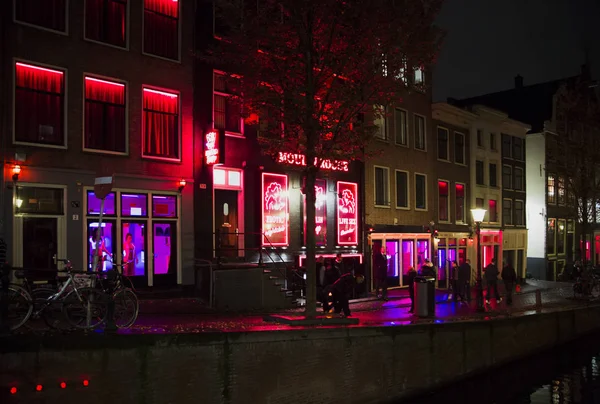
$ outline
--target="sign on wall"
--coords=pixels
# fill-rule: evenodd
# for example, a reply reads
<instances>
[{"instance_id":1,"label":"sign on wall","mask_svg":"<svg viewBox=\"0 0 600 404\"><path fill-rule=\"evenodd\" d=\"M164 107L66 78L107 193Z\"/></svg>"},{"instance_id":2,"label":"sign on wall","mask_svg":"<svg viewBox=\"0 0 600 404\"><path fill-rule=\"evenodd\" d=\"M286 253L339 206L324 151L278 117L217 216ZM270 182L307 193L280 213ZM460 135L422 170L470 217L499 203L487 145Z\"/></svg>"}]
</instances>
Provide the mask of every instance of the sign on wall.
<instances>
[{"instance_id":1,"label":"sign on wall","mask_svg":"<svg viewBox=\"0 0 600 404\"><path fill-rule=\"evenodd\" d=\"M223 163L223 137L220 130L215 129L211 129L205 134L204 139L204 152L205 164L209 166L212 165Z\"/></svg>"},{"instance_id":2,"label":"sign on wall","mask_svg":"<svg viewBox=\"0 0 600 404\"><path fill-rule=\"evenodd\" d=\"M264 234L262 246L289 246L289 225L288 202L288 179L287 175L267 173L262 173L262 230Z\"/></svg>"},{"instance_id":3,"label":"sign on wall","mask_svg":"<svg viewBox=\"0 0 600 404\"><path fill-rule=\"evenodd\" d=\"M277 160L278 163L300 166L306 166L306 156L302 154L298 154L283 152L279 152ZM349 161L339 160L322 159L320 162L320 169L327 170L349 172ZM317 165L318 163L318 158L315 158L314 164Z\"/></svg>"},{"instance_id":4,"label":"sign on wall","mask_svg":"<svg viewBox=\"0 0 600 404\"><path fill-rule=\"evenodd\" d=\"M315 208L315 242L317 246L323 246L327 244L326 234L327 236L327 184L326 180L320 179L315 180L315 193L316 197ZM304 225L304 245L306 245L306 196L303 194L303 205L304 217L303 221Z\"/></svg>"},{"instance_id":5,"label":"sign on wall","mask_svg":"<svg viewBox=\"0 0 600 404\"><path fill-rule=\"evenodd\" d=\"M354 183L339 181L337 183L337 195L338 199L337 208L337 237L339 245L358 245L358 185Z\"/></svg>"}]
</instances>

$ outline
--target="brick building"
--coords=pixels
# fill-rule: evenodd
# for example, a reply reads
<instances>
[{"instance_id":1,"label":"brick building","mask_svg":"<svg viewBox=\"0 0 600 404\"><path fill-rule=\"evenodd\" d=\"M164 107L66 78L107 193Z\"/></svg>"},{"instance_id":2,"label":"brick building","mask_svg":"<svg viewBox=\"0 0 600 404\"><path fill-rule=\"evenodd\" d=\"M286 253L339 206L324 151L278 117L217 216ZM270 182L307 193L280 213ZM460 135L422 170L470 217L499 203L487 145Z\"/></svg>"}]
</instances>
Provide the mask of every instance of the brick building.
<instances>
[{"instance_id":1,"label":"brick building","mask_svg":"<svg viewBox=\"0 0 600 404\"><path fill-rule=\"evenodd\" d=\"M0 230L10 245L10 259L13 264L29 268L54 268L53 255L71 259L76 268L89 267L96 244L91 238L98 226L100 203L93 193L94 178L99 175L114 175L114 189L106 199L102 229L103 256L113 255L115 262L130 261L127 271L139 286L174 286L193 283L193 188L184 184L193 180L192 67L191 45L192 41L194 3L174 0L139 0L106 2L94 0L52 2L30 0L26 1L4 1L1 5L2 31L0 84L1 88L0 133L4 172L0 189ZM110 268L110 262L104 262L103 268Z\"/></svg>"}]
</instances>

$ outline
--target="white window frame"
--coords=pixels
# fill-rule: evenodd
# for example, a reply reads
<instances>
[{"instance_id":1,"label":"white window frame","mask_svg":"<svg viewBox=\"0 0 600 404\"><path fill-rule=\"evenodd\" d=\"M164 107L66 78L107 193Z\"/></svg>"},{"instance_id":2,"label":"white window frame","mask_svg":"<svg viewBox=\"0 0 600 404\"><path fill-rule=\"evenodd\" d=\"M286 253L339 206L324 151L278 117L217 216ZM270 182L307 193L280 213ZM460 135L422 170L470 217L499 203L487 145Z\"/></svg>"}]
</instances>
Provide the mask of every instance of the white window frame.
<instances>
[{"instance_id":1,"label":"white window frame","mask_svg":"<svg viewBox=\"0 0 600 404\"><path fill-rule=\"evenodd\" d=\"M428 211L428 178L427 174L423 173L415 172L414 175L414 183L415 189L414 187L415 193L414 191L415 199L415 211ZM417 188L416 190L417 184L417 176L421 176L424 177L425 181L424 180L425 187L424 189L425 193L424 198L425 204L425 208L418 208L417 205Z\"/></svg>"},{"instance_id":2,"label":"white window frame","mask_svg":"<svg viewBox=\"0 0 600 404\"><path fill-rule=\"evenodd\" d=\"M182 9L182 5L183 1L178 1L178 57L176 60L144 52L144 28L145 20L144 16L145 8L145 4L144 0L140 0L142 1L141 10L141 19L142 23L141 32L141 52L143 55L175 63L181 64L181 59L183 45L182 42L182 27L183 23L182 16L183 16Z\"/></svg>"},{"instance_id":3,"label":"white window frame","mask_svg":"<svg viewBox=\"0 0 600 404\"><path fill-rule=\"evenodd\" d=\"M436 185L437 191L438 209L437 216L440 223L451 223L452 217L450 209L451 205L450 201L451 197L451 192L450 188L451 184L451 181L442 178L438 178ZM447 220L442 220L440 216L440 209L441 205L440 202L439 183L444 181L447 185L448 195L447 193L446 209L448 215Z\"/></svg>"},{"instance_id":4,"label":"white window frame","mask_svg":"<svg viewBox=\"0 0 600 404\"><path fill-rule=\"evenodd\" d=\"M511 226L511 227L515 225L514 222L515 222L514 217L515 217L514 212L514 204L512 199L510 198L503 198L502 204L502 210L503 208L502 214L502 218L506 226ZM511 209L511 217L510 219L511 223L507 223L506 218L504 214L504 209L506 205L504 204L508 201L510 203Z\"/></svg>"},{"instance_id":5,"label":"white window frame","mask_svg":"<svg viewBox=\"0 0 600 404\"><path fill-rule=\"evenodd\" d=\"M227 97L232 95L230 94L215 90L215 86L214 82L215 74L225 75L226 73L224 71L213 69L212 74L212 108L211 113L212 123L212 127L215 128L214 112L215 102L215 95ZM225 136L230 137L245 138L245 133L244 120L242 116L240 116L240 132L233 132L225 130Z\"/></svg>"},{"instance_id":6,"label":"white window frame","mask_svg":"<svg viewBox=\"0 0 600 404\"><path fill-rule=\"evenodd\" d=\"M390 193L390 171L389 167L374 165L373 176L374 182L373 180L374 200L374 206L377 208L387 208L387 209L391 208ZM377 205L377 184L376 175L377 169L382 169L386 173L387 181L387 185L384 191L385 205Z\"/></svg>"},{"instance_id":7,"label":"white window frame","mask_svg":"<svg viewBox=\"0 0 600 404\"><path fill-rule=\"evenodd\" d=\"M461 166L465 166L467 165L466 156L466 134L462 132L458 131L454 131L454 163ZM463 140L462 145L462 149L461 154L462 152L463 161L462 163L457 161L456 139L456 135L461 136L462 136Z\"/></svg>"},{"instance_id":8,"label":"white window frame","mask_svg":"<svg viewBox=\"0 0 600 404\"><path fill-rule=\"evenodd\" d=\"M383 109L383 116L379 117L375 116L373 118L373 124L378 128L376 134L375 132L374 138L378 141L389 143L390 138L389 133L388 121L387 112L387 108L382 105L374 105L373 109ZM380 135L383 134L383 137Z\"/></svg>"},{"instance_id":9,"label":"white window frame","mask_svg":"<svg viewBox=\"0 0 600 404\"><path fill-rule=\"evenodd\" d=\"M181 162L183 153L182 146L182 109L181 92L173 89L159 87L143 84L141 90L141 116L140 122L141 140L141 155L143 159L174 162ZM143 113L143 105L144 89L154 90L171 94L177 95L178 99L178 137L179 157L175 159L173 158L146 155L144 154L145 138L143 122L144 122Z\"/></svg>"},{"instance_id":10,"label":"white window frame","mask_svg":"<svg viewBox=\"0 0 600 404\"><path fill-rule=\"evenodd\" d=\"M437 155L436 157L438 161L446 162L450 162L450 131L448 128L441 126L438 125L436 128L436 137L437 151ZM446 157L448 158L444 159L440 158L439 130L441 130L439 129L446 131L447 136L446 147Z\"/></svg>"},{"instance_id":11,"label":"white window frame","mask_svg":"<svg viewBox=\"0 0 600 404\"><path fill-rule=\"evenodd\" d=\"M103 76L90 73L84 72L82 78L83 82L82 111L82 150L86 152L101 154L124 156L129 156L129 98L130 89L129 82L111 77ZM85 124L86 120L85 112L86 110L85 106L86 102L86 92L85 87L86 77L87 77L125 85L125 143L125 152L118 152L98 149L86 148L85 145L85 132L86 128Z\"/></svg>"},{"instance_id":12,"label":"white window frame","mask_svg":"<svg viewBox=\"0 0 600 404\"><path fill-rule=\"evenodd\" d=\"M501 222L502 206L498 207L499 201L498 199L488 198L490 199L487 199L488 204L487 209L488 218L487 223L496 224ZM495 221L491 221L490 209L489 208L489 202L492 201L492 200L496 202L496 219Z\"/></svg>"},{"instance_id":13,"label":"white window frame","mask_svg":"<svg viewBox=\"0 0 600 404\"><path fill-rule=\"evenodd\" d=\"M126 46L122 47L104 42L93 39L87 38L86 33L86 27L87 5L87 0L83 0L84 6L83 29L83 39L89 42L98 44L116 49L124 50L128 51L130 42L130 7L131 1L127 0L126 5L126 17L125 19L126 23L126 27L125 31L126 39L125 45ZM142 31L142 38L143 36L143 29Z\"/></svg>"},{"instance_id":14,"label":"white window frame","mask_svg":"<svg viewBox=\"0 0 600 404\"><path fill-rule=\"evenodd\" d=\"M13 23L21 25L26 26L53 33L65 36L69 36L69 12L70 2L69 0L65 0L65 31L61 31L48 28L33 24L21 21L17 19L16 10L16 4L18 0L13 0Z\"/></svg>"},{"instance_id":15,"label":"white window frame","mask_svg":"<svg viewBox=\"0 0 600 404\"><path fill-rule=\"evenodd\" d=\"M408 114L407 110L401 108L395 107L394 112L394 144L398 146L409 147L409 131ZM405 143L398 143L398 130L400 127L399 123L397 119L397 113L400 112L404 118L404 127Z\"/></svg>"},{"instance_id":16,"label":"white window frame","mask_svg":"<svg viewBox=\"0 0 600 404\"><path fill-rule=\"evenodd\" d=\"M12 64L12 74L13 78L12 83L12 142L16 145L22 145L33 146L41 148L58 149L68 149L67 137L68 129L68 69L66 68L56 66L22 59L14 58ZM16 72L16 63L23 63L59 71L63 72L64 87L63 136L63 145L48 145L40 143L16 141Z\"/></svg>"},{"instance_id":17,"label":"white window frame","mask_svg":"<svg viewBox=\"0 0 600 404\"><path fill-rule=\"evenodd\" d=\"M427 152L427 121L425 116L418 114L414 113L413 115L413 119L414 145L414 149L418 151L425 152ZM423 123L423 143L424 147L422 149L417 147L417 135L416 126L417 118L421 118Z\"/></svg>"},{"instance_id":18,"label":"white window frame","mask_svg":"<svg viewBox=\"0 0 600 404\"><path fill-rule=\"evenodd\" d=\"M410 188L410 173L405 170L394 169L395 176L394 180L395 200L395 205L396 209L403 210L410 210L411 206L410 199L411 195ZM406 174L406 190L407 202L407 206L399 206L398 203L397 177L398 173L402 173Z\"/></svg>"}]
</instances>

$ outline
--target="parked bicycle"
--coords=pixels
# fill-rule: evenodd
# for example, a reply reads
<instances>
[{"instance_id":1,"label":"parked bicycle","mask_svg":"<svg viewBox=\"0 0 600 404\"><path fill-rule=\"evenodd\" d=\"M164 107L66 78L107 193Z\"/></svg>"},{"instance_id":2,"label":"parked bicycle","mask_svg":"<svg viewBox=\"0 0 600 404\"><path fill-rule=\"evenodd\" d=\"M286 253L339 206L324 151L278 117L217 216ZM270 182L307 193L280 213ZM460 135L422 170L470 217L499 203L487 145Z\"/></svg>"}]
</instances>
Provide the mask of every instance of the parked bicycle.
<instances>
[{"instance_id":1,"label":"parked bicycle","mask_svg":"<svg viewBox=\"0 0 600 404\"><path fill-rule=\"evenodd\" d=\"M123 269L130 263L118 264L113 262L112 264L115 269L99 274L100 281L98 283L102 291L107 295L111 296L114 301L114 308L113 319L117 328L128 328L132 326L137 319L139 312L139 301L135 293L135 289L132 282L127 276L123 274Z\"/></svg>"},{"instance_id":2,"label":"parked bicycle","mask_svg":"<svg viewBox=\"0 0 600 404\"><path fill-rule=\"evenodd\" d=\"M594 298L600 297L600 278L596 275L589 273L577 278L577 279L573 286L574 297L581 296L590 296Z\"/></svg>"}]
</instances>

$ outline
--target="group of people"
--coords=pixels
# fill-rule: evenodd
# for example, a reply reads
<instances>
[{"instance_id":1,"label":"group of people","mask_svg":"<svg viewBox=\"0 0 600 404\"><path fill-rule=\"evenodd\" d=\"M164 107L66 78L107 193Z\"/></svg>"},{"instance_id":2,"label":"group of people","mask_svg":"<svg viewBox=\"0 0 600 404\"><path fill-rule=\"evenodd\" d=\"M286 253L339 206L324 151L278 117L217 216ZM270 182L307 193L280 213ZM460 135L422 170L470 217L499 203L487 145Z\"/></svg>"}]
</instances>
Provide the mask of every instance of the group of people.
<instances>
[{"instance_id":1,"label":"group of people","mask_svg":"<svg viewBox=\"0 0 600 404\"><path fill-rule=\"evenodd\" d=\"M351 313L349 305L349 301L356 283L360 283L365 280L361 275L355 277L351 269L345 265L341 253L337 253L335 259L327 260L320 256L316 258L317 263L316 267L317 273L317 298L322 304L324 314L333 311L343 317L350 317Z\"/></svg>"}]
</instances>

